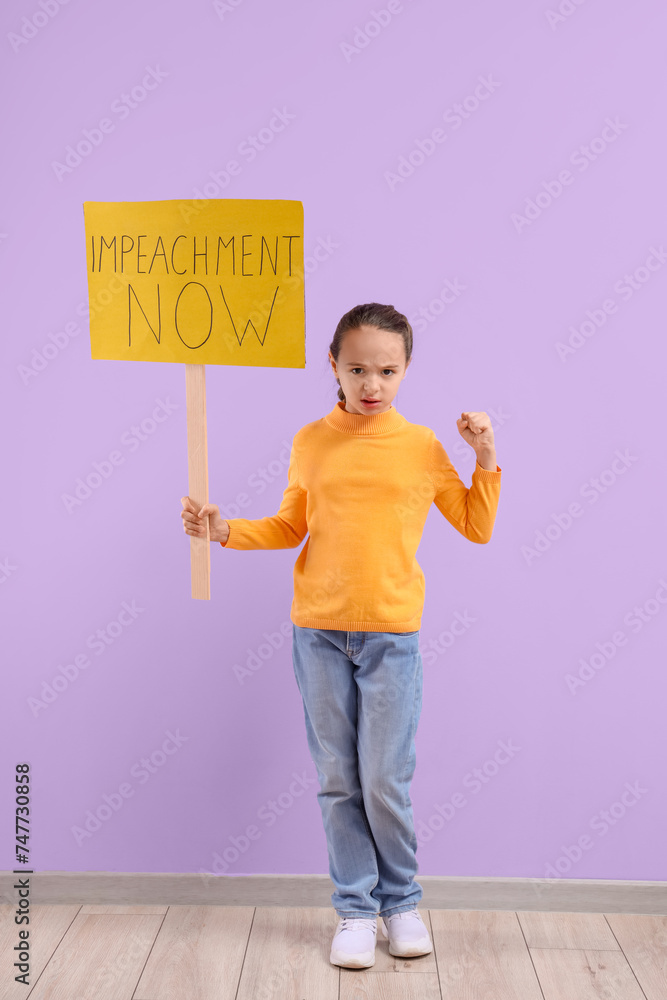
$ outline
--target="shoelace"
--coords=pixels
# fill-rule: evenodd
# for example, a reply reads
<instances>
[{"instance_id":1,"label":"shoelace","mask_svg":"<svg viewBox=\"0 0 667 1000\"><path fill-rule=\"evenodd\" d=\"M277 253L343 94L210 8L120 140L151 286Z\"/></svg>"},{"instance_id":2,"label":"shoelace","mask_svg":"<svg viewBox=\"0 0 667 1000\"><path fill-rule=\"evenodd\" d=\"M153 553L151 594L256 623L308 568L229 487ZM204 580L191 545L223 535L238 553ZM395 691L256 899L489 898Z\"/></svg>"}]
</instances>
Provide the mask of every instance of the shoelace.
<instances>
[{"instance_id":1,"label":"shoelace","mask_svg":"<svg viewBox=\"0 0 667 1000\"><path fill-rule=\"evenodd\" d=\"M418 913L416 909L405 911L400 911L397 913L393 914L387 918L387 921L391 921L395 918L399 918L403 919L410 918L417 918L420 922L422 922Z\"/></svg>"},{"instance_id":2,"label":"shoelace","mask_svg":"<svg viewBox=\"0 0 667 1000\"><path fill-rule=\"evenodd\" d=\"M342 918L341 930L354 930L367 928L372 923L372 929L378 930L375 918Z\"/></svg>"}]
</instances>

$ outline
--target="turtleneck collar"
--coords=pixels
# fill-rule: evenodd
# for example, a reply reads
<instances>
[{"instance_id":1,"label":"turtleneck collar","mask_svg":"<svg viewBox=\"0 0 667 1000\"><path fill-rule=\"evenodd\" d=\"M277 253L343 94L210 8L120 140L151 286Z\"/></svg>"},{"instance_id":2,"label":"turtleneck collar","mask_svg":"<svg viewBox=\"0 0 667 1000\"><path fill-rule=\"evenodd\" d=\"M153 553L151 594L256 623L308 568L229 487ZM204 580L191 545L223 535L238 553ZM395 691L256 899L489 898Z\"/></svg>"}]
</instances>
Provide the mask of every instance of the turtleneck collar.
<instances>
[{"instance_id":1,"label":"turtleneck collar","mask_svg":"<svg viewBox=\"0 0 667 1000\"><path fill-rule=\"evenodd\" d=\"M405 417L400 414L392 404L386 412L363 414L351 413L345 410L345 405L344 401L339 400L329 414L324 418L329 425L340 431L354 435L376 435L388 433L397 429L406 423Z\"/></svg>"}]
</instances>

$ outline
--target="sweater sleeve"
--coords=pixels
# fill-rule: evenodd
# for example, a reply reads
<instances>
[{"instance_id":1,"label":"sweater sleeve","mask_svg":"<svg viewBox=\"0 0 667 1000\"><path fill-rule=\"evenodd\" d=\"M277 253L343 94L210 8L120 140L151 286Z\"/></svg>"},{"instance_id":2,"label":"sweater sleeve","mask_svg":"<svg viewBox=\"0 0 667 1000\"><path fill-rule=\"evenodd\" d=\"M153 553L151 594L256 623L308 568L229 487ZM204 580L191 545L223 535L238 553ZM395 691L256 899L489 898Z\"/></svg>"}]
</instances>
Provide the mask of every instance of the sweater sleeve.
<instances>
[{"instance_id":1,"label":"sweater sleeve","mask_svg":"<svg viewBox=\"0 0 667 1000\"><path fill-rule=\"evenodd\" d=\"M234 518L226 519L231 531L226 542L220 544L224 547L234 549L273 549L295 547L300 544L307 532L306 511L307 491L300 486L294 442L291 449L288 473L288 484L284 491L280 508L275 515L257 519Z\"/></svg>"},{"instance_id":2,"label":"sweater sleeve","mask_svg":"<svg viewBox=\"0 0 667 1000\"><path fill-rule=\"evenodd\" d=\"M495 470L484 469L476 461L470 489L464 485L440 441L434 435L430 455L430 471L435 491L434 503L446 519L468 540L483 544L491 540L499 499L502 469L497 465Z\"/></svg>"}]
</instances>

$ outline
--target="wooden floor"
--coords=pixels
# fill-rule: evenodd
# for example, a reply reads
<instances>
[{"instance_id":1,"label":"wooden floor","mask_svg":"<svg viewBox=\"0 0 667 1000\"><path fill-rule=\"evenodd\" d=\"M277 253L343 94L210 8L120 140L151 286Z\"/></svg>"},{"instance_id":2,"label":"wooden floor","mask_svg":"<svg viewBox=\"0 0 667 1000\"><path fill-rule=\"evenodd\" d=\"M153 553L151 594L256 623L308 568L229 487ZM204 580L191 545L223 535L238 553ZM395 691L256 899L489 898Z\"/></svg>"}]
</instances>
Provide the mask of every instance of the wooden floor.
<instances>
[{"instance_id":1,"label":"wooden floor","mask_svg":"<svg viewBox=\"0 0 667 1000\"><path fill-rule=\"evenodd\" d=\"M329 953L338 918L333 908L316 907L35 905L31 909L30 934L31 970L29 987L14 982L18 928L13 919L15 905L0 905L0 998L39 1000L395 1000L639 1000L667 999L667 916L623 914L432 910L419 909L433 939L434 953L409 960L392 958L378 924L376 964L369 970L349 970L330 965Z\"/></svg>"}]
</instances>

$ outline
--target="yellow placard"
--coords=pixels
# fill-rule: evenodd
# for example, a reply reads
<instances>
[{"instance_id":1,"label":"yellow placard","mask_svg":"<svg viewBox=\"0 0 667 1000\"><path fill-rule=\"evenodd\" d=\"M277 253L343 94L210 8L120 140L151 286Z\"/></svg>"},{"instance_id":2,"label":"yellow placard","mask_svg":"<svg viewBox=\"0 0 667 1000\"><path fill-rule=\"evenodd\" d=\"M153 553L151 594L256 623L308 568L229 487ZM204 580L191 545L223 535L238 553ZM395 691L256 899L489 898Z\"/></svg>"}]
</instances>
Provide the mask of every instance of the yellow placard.
<instances>
[{"instance_id":1,"label":"yellow placard","mask_svg":"<svg viewBox=\"0 0 667 1000\"><path fill-rule=\"evenodd\" d=\"M305 367L305 320L303 246L303 203L295 200L209 199L194 203L180 200L137 202L84 202L92 358L206 364L283 367Z\"/></svg>"}]
</instances>

